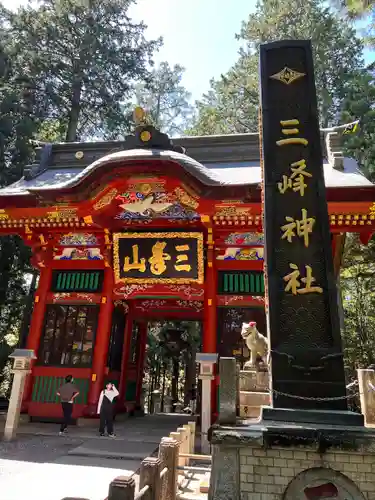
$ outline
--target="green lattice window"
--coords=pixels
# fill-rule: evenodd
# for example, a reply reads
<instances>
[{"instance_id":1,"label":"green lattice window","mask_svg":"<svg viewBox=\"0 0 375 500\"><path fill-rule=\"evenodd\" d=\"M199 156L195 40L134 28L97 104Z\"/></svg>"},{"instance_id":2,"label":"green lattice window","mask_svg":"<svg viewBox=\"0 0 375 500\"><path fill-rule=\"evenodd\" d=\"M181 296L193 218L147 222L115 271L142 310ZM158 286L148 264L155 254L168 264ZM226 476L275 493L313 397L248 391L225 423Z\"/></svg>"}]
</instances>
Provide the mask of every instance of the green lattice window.
<instances>
[{"instance_id":1,"label":"green lattice window","mask_svg":"<svg viewBox=\"0 0 375 500\"><path fill-rule=\"evenodd\" d=\"M100 270L96 271L56 271L53 273L52 288L52 292L100 292L102 289L103 277L104 273Z\"/></svg>"},{"instance_id":2,"label":"green lattice window","mask_svg":"<svg viewBox=\"0 0 375 500\"><path fill-rule=\"evenodd\" d=\"M218 287L218 294L239 294L264 295L264 276L262 271L235 271L225 272L219 272Z\"/></svg>"}]
</instances>

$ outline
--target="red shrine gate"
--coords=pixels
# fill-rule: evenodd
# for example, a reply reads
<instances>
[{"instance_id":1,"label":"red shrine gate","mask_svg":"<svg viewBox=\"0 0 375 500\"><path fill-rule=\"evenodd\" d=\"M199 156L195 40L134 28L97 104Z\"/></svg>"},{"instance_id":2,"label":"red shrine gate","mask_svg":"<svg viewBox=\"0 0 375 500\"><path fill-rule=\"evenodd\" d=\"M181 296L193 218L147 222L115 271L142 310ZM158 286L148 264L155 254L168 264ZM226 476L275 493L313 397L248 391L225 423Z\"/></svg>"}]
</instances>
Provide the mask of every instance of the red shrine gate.
<instances>
[{"instance_id":1,"label":"red shrine gate","mask_svg":"<svg viewBox=\"0 0 375 500\"><path fill-rule=\"evenodd\" d=\"M0 234L18 234L32 250L32 263L40 272L29 333L24 346L35 351L37 358L25 387L24 408L34 418L57 418L61 412L55 392L65 375L72 374L80 390L74 416L95 415L100 392L106 380L116 381L119 387L118 410L131 412L140 402L147 335L147 321L158 319L202 320L202 352L235 357L243 362L243 344L240 334L242 321L256 320L260 330L265 333L261 177L258 134L170 139L151 126L140 124L125 141L102 143L47 145L37 151L35 163L26 169L24 179L0 190ZM357 232L365 244L375 231L375 186L357 172L355 162L342 156L338 129L320 133L325 158L324 169L335 270L338 274L345 232Z\"/></svg>"},{"instance_id":2,"label":"red shrine gate","mask_svg":"<svg viewBox=\"0 0 375 500\"><path fill-rule=\"evenodd\" d=\"M264 332L265 325L263 299L264 290L262 267L262 236L255 233L241 234L244 240L236 241L236 245L241 245L243 255L257 259L238 261L227 259L230 250L217 248L215 263L210 258L210 249L205 242L208 233L203 227L202 231L184 232L113 233L111 240L112 266L108 266L104 257L105 249L99 251L92 246L109 237L98 233L72 233L59 237L59 241L54 243L54 256L49 266L42 269L27 347L38 351L38 359L25 391L25 406L30 417L48 420L60 417L61 410L56 395L56 389L67 374L72 374L81 392L74 410L74 417L94 415L99 391L105 380L114 381L119 388L118 411L131 411L139 407L144 371L148 322L158 320L201 321L203 325L202 346L205 352L213 351L225 356L235 355L243 362L243 346L239 333L243 321L256 320ZM178 277L174 268L179 265L188 266L192 277ZM212 299L205 300L207 294L215 297L221 328L217 328L216 310L211 311ZM153 246L166 243L163 252L152 253ZM40 296L45 292L45 307L41 307ZM174 256L172 247L184 251ZM88 254L95 255L94 259L83 259ZM170 272L166 278L155 275ZM150 271L153 264L157 268ZM215 387L213 397L215 403Z\"/></svg>"}]
</instances>

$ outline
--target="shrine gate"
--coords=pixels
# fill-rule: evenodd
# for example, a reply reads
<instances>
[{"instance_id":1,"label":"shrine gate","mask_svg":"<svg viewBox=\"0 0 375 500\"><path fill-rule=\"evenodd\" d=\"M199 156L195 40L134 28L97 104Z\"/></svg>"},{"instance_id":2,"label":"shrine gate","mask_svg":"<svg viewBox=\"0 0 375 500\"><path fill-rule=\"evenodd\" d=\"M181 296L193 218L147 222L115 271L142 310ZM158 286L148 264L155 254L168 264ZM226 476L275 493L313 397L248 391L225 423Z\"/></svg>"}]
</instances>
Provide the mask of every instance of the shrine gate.
<instances>
[{"instance_id":1,"label":"shrine gate","mask_svg":"<svg viewBox=\"0 0 375 500\"><path fill-rule=\"evenodd\" d=\"M258 133L171 139L151 126L142 124L141 118L134 132L123 141L107 142L49 144L37 149L35 162L27 168L21 180L0 190L0 234L18 234L32 250L32 263L40 272L29 332L23 346L35 351L37 358L25 388L24 409L33 418L53 419L61 415L55 391L67 373L73 375L81 391L73 412L75 418L94 415L99 395L106 380L115 381L119 389L118 411L132 412L140 403L148 321L160 319L202 320L202 352L217 352L222 356L235 356L241 363L244 358L240 329L243 321L256 321L260 331L265 333L261 175ZM320 133L325 160L324 167L336 276L339 270L345 232L359 232L362 243L367 243L375 230L375 186L359 173L355 160L343 157L341 143L343 127Z\"/></svg>"}]
</instances>

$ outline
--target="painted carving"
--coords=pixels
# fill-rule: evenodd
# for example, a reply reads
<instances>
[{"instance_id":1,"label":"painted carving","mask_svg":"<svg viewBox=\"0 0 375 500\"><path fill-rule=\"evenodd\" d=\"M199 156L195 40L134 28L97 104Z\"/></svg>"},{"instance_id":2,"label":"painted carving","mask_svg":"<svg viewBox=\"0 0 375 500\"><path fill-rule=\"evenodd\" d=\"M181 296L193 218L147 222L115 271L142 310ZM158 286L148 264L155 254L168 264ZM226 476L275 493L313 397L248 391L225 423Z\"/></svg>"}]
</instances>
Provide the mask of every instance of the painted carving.
<instances>
[{"instance_id":1,"label":"painted carving","mask_svg":"<svg viewBox=\"0 0 375 500\"><path fill-rule=\"evenodd\" d=\"M246 232L244 233L232 233L226 238L225 243L229 245L250 245L259 244L264 245L264 238L262 233L256 233Z\"/></svg>"},{"instance_id":2,"label":"painted carving","mask_svg":"<svg viewBox=\"0 0 375 500\"><path fill-rule=\"evenodd\" d=\"M129 185L129 191L121 194L115 198L121 202L119 206L124 211L116 216L116 219L128 221L134 220L147 221L156 218L161 218L171 220L195 220L199 218L199 214L192 209L198 206L197 202L181 188L176 188L173 194L165 192L163 184L157 187L147 184L135 185L140 191L131 191Z\"/></svg>"},{"instance_id":3,"label":"painted carving","mask_svg":"<svg viewBox=\"0 0 375 500\"><path fill-rule=\"evenodd\" d=\"M180 308L189 309L193 309L197 312L201 312L203 309L203 302L199 301L177 300L177 306Z\"/></svg>"},{"instance_id":4,"label":"painted carving","mask_svg":"<svg viewBox=\"0 0 375 500\"><path fill-rule=\"evenodd\" d=\"M82 249L74 248L68 247L70 248L64 248L61 253L54 256L54 260L102 260L103 256L99 248L92 248Z\"/></svg>"},{"instance_id":5,"label":"painted carving","mask_svg":"<svg viewBox=\"0 0 375 500\"><path fill-rule=\"evenodd\" d=\"M268 352L268 339L264 336L258 331L256 322L251 322L249 323L243 323L242 325L241 336L245 341L248 348L250 352L250 360L244 364L244 369L250 369L256 366L256 361L259 356L262 358L263 362L266 360L264 359Z\"/></svg>"},{"instance_id":6,"label":"painted carving","mask_svg":"<svg viewBox=\"0 0 375 500\"><path fill-rule=\"evenodd\" d=\"M118 295L122 295L124 298L128 298L134 294L141 293L139 292L144 292L149 289L149 285L137 284L127 284L123 286L122 286L117 290L116 291Z\"/></svg>"},{"instance_id":7,"label":"painted carving","mask_svg":"<svg viewBox=\"0 0 375 500\"><path fill-rule=\"evenodd\" d=\"M215 217L220 217L245 216L249 216L251 212L251 208L249 207L242 207L241 205L237 206L230 205L226 206L216 206L217 211L215 213Z\"/></svg>"},{"instance_id":8,"label":"painted carving","mask_svg":"<svg viewBox=\"0 0 375 500\"><path fill-rule=\"evenodd\" d=\"M135 305L135 308L143 311L144 312L155 309L162 309L166 307L169 309L192 309L196 312L201 312L203 309L203 304L201 301L181 300L172 300L148 299L149 300L144 300Z\"/></svg>"},{"instance_id":9,"label":"painted carving","mask_svg":"<svg viewBox=\"0 0 375 500\"><path fill-rule=\"evenodd\" d=\"M225 249L222 253L217 255L216 260L223 260L250 261L263 260L264 251L264 247L243 248L235 247L231 247Z\"/></svg>"},{"instance_id":10,"label":"painted carving","mask_svg":"<svg viewBox=\"0 0 375 500\"><path fill-rule=\"evenodd\" d=\"M59 243L62 246L93 246L98 244L97 238L94 234L86 233L70 233L65 235L61 236Z\"/></svg>"},{"instance_id":11,"label":"painted carving","mask_svg":"<svg viewBox=\"0 0 375 500\"><path fill-rule=\"evenodd\" d=\"M247 295L243 296L237 295L220 295L218 298L218 305L221 306L238 305L236 306L245 305L253 305L252 303L255 301L264 304L264 296L253 296Z\"/></svg>"},{"instance_id":12,"label":"painted carving","mask_svg":"<svg viewBox=\"0 0 375 500\"><path fill-rule=\"evenodd\" d=\"M160 295L173 295L183 297L190 301L193 299L194 303L196 299L202 299L204 295L204 288L197 286L197 287L186 285L169 284L167 285L157 285L157 293ZM155 289L155 285L140 284L128 284L115 288L115 292L117 296L121 296L125 299L139 295L152 295Z\"/></svg>"},{"instance_id":13,"label":"painted carving","mask_svg":"<svg viewBox=\"0 0 375 500\"><path fill-rule=\"evenodd\" d=\"M118 192L116 188L113 188L96 202L93 206L94 210L96 211L101 209L110 204L116 196Z\"/></svg>"},{"instance_id":14,"label":"painted carving","mask_svg":"<svg viewBox=\"0 0 375 500\"><path fill-rule=\"evenodd\" d=\"M82 301L92 303L94 302L94 298L93 294L83 293L54 293L52 297L52 299L53 303L69 301Z\"/></svg>"},{"instance_id":15,"label":"painted carving","mask_svg":"<svg viewBox=\"0 0 375 500\"><path fill-rule=\"evenodd\" d=\"M193 209L197 209L199 204L199 201L191 196L187 193L182 188L178 187L175 190L175 194L177 198L184 206L189 207Z\"/></svg>"},{"instance_id":16,"label":"painted carving","mask_svg":"<svg viewBox=\"0 0 375 500\"><path fill-rule=\"evenodd\" d=\"M172 284L167 287L172 291L177 292L184 295L189 299L198 298L203 297L204 293L204 289L200 288L195 288L191 286L183 285L172 285Z\"/></svg>"},{"instance_id":17,"label":"painted carving","mask_svg":"<svg viewBox=\"0 0 375 500\"><path fill-rule=\"evenodd\" d=\"M51 219L72 218L77 216L77 209L75 208L58 208L54 211L47 212L47 216L50 220Z\"/></svg>"}]
</instances>

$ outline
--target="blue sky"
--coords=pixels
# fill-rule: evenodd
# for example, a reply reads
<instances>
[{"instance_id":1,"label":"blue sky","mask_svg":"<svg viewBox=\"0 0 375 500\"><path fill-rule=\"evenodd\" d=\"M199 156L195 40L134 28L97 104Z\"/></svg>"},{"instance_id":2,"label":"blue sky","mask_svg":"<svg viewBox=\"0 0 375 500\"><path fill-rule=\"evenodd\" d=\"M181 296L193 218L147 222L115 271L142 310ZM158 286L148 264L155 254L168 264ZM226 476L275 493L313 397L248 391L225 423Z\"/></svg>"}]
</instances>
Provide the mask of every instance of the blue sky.
<instances>
[{"instance_id":1,"label":"blue sky","mask_svg":"<svg viewBox=\"0 0 375 500\"><path fill-rule=\"evenodd\" d=\"M186 2L182 0L139 0L130 13L135 20L143 20L148 27L147 38L156 38L163 35L164 44L156 58L156 62L167 60L171 65L178 63L184 66L186 70L183 82L185 86L192 94L193 99L199 99L204 92L209 89L209 80L213 77L218 77L227 71L236 59L239 44L235 39L235 34L240 32L241 24L255 8L255 0L234 0L232 4L226 0L190 0ZM21 4L25 4L26 0L3 0L3 4L9 8L16 8ZM374 55L366 51L366 60L374 60Z\"/></svg>"}]
</instances>

